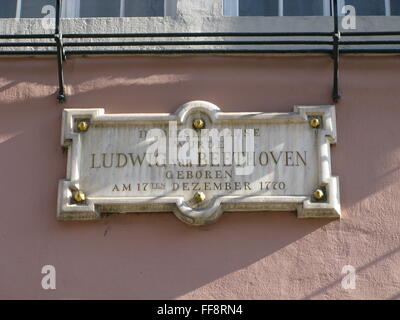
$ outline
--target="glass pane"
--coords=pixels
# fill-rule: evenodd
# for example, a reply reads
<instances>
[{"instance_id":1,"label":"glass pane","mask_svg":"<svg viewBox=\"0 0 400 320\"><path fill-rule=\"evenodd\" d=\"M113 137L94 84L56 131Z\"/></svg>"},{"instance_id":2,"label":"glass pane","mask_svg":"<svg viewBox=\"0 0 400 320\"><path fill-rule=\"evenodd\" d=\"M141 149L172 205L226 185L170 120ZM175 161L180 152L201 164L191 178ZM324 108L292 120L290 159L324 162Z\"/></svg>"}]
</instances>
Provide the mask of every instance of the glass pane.
<instances>
[{"instance_id":1,"label":"glass pane","mask_svg":"<svg viewBox=\"0 0 400 320\"><path fill-rule=\"evenodd\" d=\"M391 15L400 15L400 0L391 0Z\"/></svg>"},{"instance_id":2,"label":"glass pane","mask_svg":"<svg viewBox=\"0 0 400 320\"><path fill-rule=\"evenodd\" d=\"M135 17L158 16L164 16L164 0L125 0L126 5L125 6L125 16L130 17Z\"/></svg>"},{"instance_id":3,"label":"glass pane","mask_svg":"<svg viewBox=\"0 0 400 320\"><path fill-rule=\"evenodd\" d=\"M47 9L44 14L42 11L43 7L47 5L52 5L55 9L55 0L22 0L21 9L21 18L41 18L47 15L48 14Z\"/></svg>"},{"instance_id":4,"label":"glass pane","mask_svg":"<svg viewBox=\"0 0 400 320\"><path fill-rule=\"evenodd\" d=\"M371 15L385 15L385 1L383 0L367 0L369 1L363 0L347 0L345 1L346 5L351 5L355 7L356 11L356 15L364 16Z\"/></svg>"},{"instance_id":5,"label":"glass pane","mask_svg":"<svg viewBox=\"0 0 400 320\"><path fill-rule=\"evenodd\" d=\"M80 0L80 17L120 17L120 0Z\"/></svg>"},{"instance_id":6,"label":"glass pane","mask_svg":"<svg viewBox=\"0 0 400 320\"><path fill-rule=\"evenodd\" d=\"M323 16L323 0L284 0L283 5L283 15L286 16Z\"/></svg>"},{"instance_id":7,"label":"glass pane","mask_svg":"<svg viewBox=\"0 0 400 320\"><path fill-rule=\"evenodd\" d=\"M0 18L15 18L16 16L16 6L17 0L0 0L1 1L0 10Z\"/></svg>"},{"instance_id":8,"label":"glass pane","mask_svg":"<svg viewBox=\"0 0 400 320\"><path fill-rule=\"evenodd\" d=\"M239 0L239 15L242 16L278 16L279 13L278 8L278 0Z\"/></svg>"}]
</instances>

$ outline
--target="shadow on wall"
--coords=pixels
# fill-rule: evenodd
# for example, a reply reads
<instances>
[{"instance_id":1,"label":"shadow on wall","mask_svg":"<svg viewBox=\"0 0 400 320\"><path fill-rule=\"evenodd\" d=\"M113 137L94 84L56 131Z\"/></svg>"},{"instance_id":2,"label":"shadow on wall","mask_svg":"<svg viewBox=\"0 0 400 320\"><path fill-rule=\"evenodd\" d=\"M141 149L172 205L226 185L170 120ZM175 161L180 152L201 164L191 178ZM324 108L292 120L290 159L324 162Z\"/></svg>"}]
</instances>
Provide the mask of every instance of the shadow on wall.
<instances>
[{"instance_id":1,"label":"shadow on wall","mask_svg":"<svg viewBox=\"0 0 400 320\"><path fill-rule=\"evenodd\" d=\"M348 246L345 240L335 248L325 234L332 228L340 228L338 221L297 219L294 213L225 213L218 223L200 228L185 226L171 214L147 214L113 215L96 222L59 222L55 221L56 211L57 181L65 176L66 156L62 154L60 146L61 111L63 107L105 107L108 113L129 112L171 112L184 102L199 99L209 100L220 106L223 111L291 111L294 104L325 104L330 102L329 58L305 58L300 72L297 60L288 58L278 59L249 58L239 65L235 58L199 58L166 59L136 58L71 60L66 69L66 79L75 95L70 97L65 105L59 105L55 100L56 85L55 62L44 59L34 63L30 60L1 61L0 68L3 85L0 89L0 158L1 178L0 191L2 202L0 221L0 254L8 259L0 264L0 298L28 297L33 298L176 298L198 289L197 298L250 298L251 291L255 297L268 298L314 296L315 288L292 293L290 284L278 280L296 272L307 273L299 263L308 257L299 258L305 245L318 243L318 254L326 257L328 266L331 252L342 254L340 245ZM344 84L343 101L338 108L338 146L333 147L334 174L340 176L344 218L351 222L354 217L349 208L396 182L398 171L390 155L400 148L396 117L381 117L381 127L375 127L376 119L383 112L394 112L394 105L389 102L379 109L372 106L379 98L361 86L357 75ZM40 289L40 269L45 264L53 264L57 270L57 291L47 292ZM201 287L219 279L214 295ZM107 74L112 76L98 82L103 84L97 88L97 80ZM167 79L174 74L179 74L176 83ZM17 87L22 82L31 85ZM371 80L373 85L382 80ZM371 148L380 155L370 153ZM367 129L369 140L364 138ZM223 281L229 275L229 281Z\"/></svg>"},{"instance_id":2,"label":"shadow on wall","mask_svg":"<svg viewBox=\"0 0 400 320\"><path fill-rule=\"evenodd\" d=\"M360 266L356 269L356 275L359 275L371 268L375 267L380 264L387 259L392 258L400 253L400 247L397 247L375 258L364 265ZM342 278L332 282L327 285L320 288L303 297L302 299L307 300L312 299L316 299L331 289L341 286ZM396 295L385 297L380 295L380 299L395 300L400 298L400 294L394 294ZM379 283L378 279L377 284L379 286L384 286L384 283ZM348 299L348 297L343 297L344 299ZM376 277L379 279L379 275ZM393 284L396 285L396 283Z\"/></svg>"}]
</instances>

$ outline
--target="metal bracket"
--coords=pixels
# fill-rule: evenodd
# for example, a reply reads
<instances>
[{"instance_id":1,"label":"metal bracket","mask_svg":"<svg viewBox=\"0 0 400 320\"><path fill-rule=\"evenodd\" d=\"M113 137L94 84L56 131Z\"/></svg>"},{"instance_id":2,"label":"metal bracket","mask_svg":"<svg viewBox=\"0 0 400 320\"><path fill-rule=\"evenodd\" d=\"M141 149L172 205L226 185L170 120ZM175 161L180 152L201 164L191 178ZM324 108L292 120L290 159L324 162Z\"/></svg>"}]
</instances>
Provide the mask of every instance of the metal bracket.
<instances>
[{"instance_id":1,"label":"metal bracket","mask_svg":"<svg viewBox=\"0 0 400 320\"><path fill-rule=\"evenodd\" d=\"M58 71L59 89L57 99L59 103L63 103L66 100L64 86L63 61L67 60L63 44L62 38L62 34L60 31L61 0L56 0L56 15L55 28L54 39L56 43L57 47L57 53Z\"/></svg>"}]
</instances>

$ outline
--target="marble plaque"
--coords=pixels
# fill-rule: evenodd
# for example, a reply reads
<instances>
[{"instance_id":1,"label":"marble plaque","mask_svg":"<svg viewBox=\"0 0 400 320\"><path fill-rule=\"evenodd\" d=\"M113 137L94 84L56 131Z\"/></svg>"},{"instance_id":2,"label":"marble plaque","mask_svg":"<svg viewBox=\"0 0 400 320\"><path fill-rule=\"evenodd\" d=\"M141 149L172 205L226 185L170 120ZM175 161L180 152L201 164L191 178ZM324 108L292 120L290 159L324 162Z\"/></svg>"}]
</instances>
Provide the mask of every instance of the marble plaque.
<instances>
[{"instance_id":1,"label":"marble plaque","mask_svg":"<svg viewBox=\"0 0 400 320\"><path fill-rule=\"evenodd\" d=\"M335 106L296 106L291 113L270 113L254 112L224 113L217 106L205 101L194 101L181 106L174 114L105 114L104 109L64 109L61 144L68 149L67 177L59 182L58 207L58 220L96 219L107 213L158 212L174 212L177 217L188 224L197 225L213 222L225 211L297 211L298 217L340 217L339 178L331 175L330 145L336 143Z\"/></svg>"}]
</instances>

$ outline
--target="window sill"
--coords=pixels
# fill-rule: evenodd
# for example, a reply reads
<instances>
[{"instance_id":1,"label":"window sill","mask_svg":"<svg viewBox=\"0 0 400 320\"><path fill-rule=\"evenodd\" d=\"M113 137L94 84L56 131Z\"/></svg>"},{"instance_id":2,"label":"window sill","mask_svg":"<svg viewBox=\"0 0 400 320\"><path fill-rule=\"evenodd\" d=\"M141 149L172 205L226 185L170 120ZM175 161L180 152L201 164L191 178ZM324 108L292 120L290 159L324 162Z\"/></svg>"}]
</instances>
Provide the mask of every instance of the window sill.
<instances>
[{"instance_id":1,"label":"window sill","mask_svg":"<svg viewBox=\"0 0 400 320\"><path fill-rule=\"evenodd\" d=\"M333 18L324 16L312 17L206 17L201 18L188 16L177 16L175 17L162 17L88 18L70 18L61 20L61 29L63 34L122 33L165 33L172 32L176 33L199 32L266 32L270 33L277 32L333 32ZM0 34L53 34L53 28L43 28L43 19L25 18L23 19L0 19ZM347 33L354 32L400 31L400 16L387 17L383 16L366 16L357 18L357 30L341 30ZM197 46L185 46L185 49L198 49L202 50L211 49L233 49L254 50L258 49L273 50L311 50L322 49L331 50L333 46L309 45L275 45L255 46L231 45L217 46L213 45ZM303 37L274 37L263 39L278 40L303 40L308 39ZM122 50L123 46L114 47L96 46L93 50ZM350 49L368 49L374 48L378 46L358 46L340 47ZM19 51L22 47L0 47L0 51L10 50ZM99 42L104 41L110 41L110 39L98 38L100 39L81 39L86 42L93 41ZM388 49L393 48L400 49L400 45L383 45L378 47ZM34 52L48 48L38 48L28 47L23 49ZM171 50L182 49L182 46L169 46L165 47ZM245 37L235 40L259 40L259 38ZM400 37L380 37L379 40L388 39L398 40ZM210 40L228 40L233 38L214 37ZM331 40L328 38L314 38L307 40ZM133 41L145 41L150 39L132 39L125 40ZM361 40L376 40L377 38L365 37ZM65 42L72 41L79 41L79 39L64 39ZM127 49L143 49L143 47L127 47ZM346 37L345 41L354 39L351 37ZM197 38L193 40L205 40L205 38ZM161 38L166 41L172 39ZM86 46L85 50L92 50ZM122 42L124 39L115 39ZM26 42L39 40L27 40ZM157 49L163 48L158 45ZM188 40L182 38L178 40ZM67 48L72 50L77 48Z\"/></svg>"}]
</instances>

